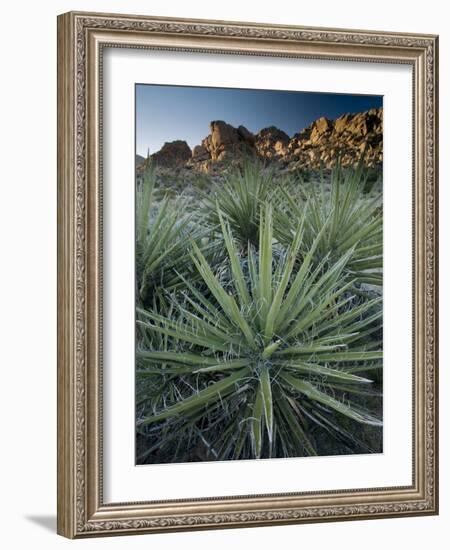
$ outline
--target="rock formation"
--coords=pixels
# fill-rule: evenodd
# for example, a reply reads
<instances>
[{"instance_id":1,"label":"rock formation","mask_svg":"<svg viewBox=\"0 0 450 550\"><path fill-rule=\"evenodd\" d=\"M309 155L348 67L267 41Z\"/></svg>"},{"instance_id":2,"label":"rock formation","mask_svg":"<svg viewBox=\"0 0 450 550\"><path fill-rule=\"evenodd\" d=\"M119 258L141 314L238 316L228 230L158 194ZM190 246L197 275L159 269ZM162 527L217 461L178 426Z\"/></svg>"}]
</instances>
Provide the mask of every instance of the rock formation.
<instances>
[{"instance_id":1,"label":"rock formation","mask_svg":"<svg viewBox=\"0 0 450 550\"><path fill-rule=\"evenodd\" d=\"M289 143L290 139L288 135L284 131L280 130L274 126L270 126L259 131L257 135L256 134L255 147L258 155L266 159L275 159L278 157L283 157Z\"/></svg>"},{"instance_id":2,"label":"rock formation","mask_svg":"<svg viewBox=\"0 0 450 550\"><path fill-rule=\"evenodd\" d=\"M208 166L212 162L218 162L235 159L246 154L252 154L254 149L254 135L243 126L236 128L223 121L219 120L210 122L210 134L202 140L201 145L195 147L193 151L192 158L193 163L209 161Z\"/></svg>"},{"instance_id":3,"label":"rock formation","mask_svg":"<svg viewBox=\"0 0 450 550\"><path fill-rule=\"evenodd\" d=\"M184 165L192 156L192 152L186 141L181 140L177 140L172 142L166 142L160 150L149 157L158 165L163 166Z\"/></svg>"},{"instance_id":4,"label":"rock formation","mask_svg":"<svg viewBox=\"0 0 450 550\"><path fill-rule=\"evenodd\" d=\"M381 166L383 157L382 143L383 139L383 112L380 108L354 114L344 114L335 120L322 117L314 121L311 125L290 137L283 131L274 126L267 127L254 134L243 126L235 127L221 120L211 121L210 126L210 134L191 150L185 141L176 141L164 144L161 150L150 156L159 166L183 168L210 173L217 173L228 163L239 164L245 156L254 156L270 162L279 162L281 167L286 170L332 168L339 157L344 166L354 165L365 150L365 165L372 167Z\"/></svg>"}]
</instances>

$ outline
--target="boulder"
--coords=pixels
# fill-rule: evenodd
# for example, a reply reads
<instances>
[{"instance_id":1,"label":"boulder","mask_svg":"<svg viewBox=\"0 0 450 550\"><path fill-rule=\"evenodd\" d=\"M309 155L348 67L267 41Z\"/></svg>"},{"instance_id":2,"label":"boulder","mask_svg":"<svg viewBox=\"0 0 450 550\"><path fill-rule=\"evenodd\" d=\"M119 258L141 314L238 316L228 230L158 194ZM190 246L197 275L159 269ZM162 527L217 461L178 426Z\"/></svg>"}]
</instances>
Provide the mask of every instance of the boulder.
<instances>
[{"instance_id":1,"label":"boulder","mask_svg":"<svg viewBox=\"0 0 450 550\"><path fill-rule=\"evenodd\" d=\"M327 134L332 130L333 126L331 121L325 117L321 117L314 122L311 127L310 141L314 144L322 140L325 136Z\"/></svg>"},{"instance_id":2,"label":"boulder","mask_svg":"<svg viewBox=\"0 0 450 550\"><path fill-rule=\"evenodd\" d=\"M290 139L288 135L283 131L274 126L269 126L271 127L264 128L257 133L255 137L255 147L258 155L264 158L270 159L284 156L287 152Z\"/></svg>"},{"instance_id":3,"label":"boulder","mask_svg":"<svg viewBox=\"0 0 450 550\"><path fill-rule=\"evenodd\" d=\"M348 127L353 117L353 115L349 114L345 114L336 119L334 126L334 131L337 135L340 134L345 131Z\"/></svg>"},{"instance_id":4,"label":"boulder","mask_svg":"<svg viewBox=\"0 0 450 550\"><path fill-rule=\"evenodd\" d=\"M199 145L195 146L192 152L192 159L195 161L199 161L197 162L208 160L211 158L210 154L206 147L203 145Z\"/></svg>"}]
</instances>

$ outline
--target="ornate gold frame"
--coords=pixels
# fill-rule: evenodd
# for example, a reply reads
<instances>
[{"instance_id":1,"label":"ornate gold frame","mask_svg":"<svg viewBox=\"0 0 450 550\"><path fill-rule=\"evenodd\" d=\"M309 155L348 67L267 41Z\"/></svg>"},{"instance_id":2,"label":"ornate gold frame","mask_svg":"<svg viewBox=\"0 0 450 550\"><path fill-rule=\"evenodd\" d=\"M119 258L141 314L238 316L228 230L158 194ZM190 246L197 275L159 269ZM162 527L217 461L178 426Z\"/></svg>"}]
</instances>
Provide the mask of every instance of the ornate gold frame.
<instances>
[{"instance_id":1,"label":"ornate gold frame","mask_svg":"<svg viewBox=\"0 0 450 550\"><path fill-rule=\"evenodd\" d=\"M91 536L265 525L434 514L438 512L437 379L437 221L437 150L438 40L437 36L227 22L71 12L58 16L58 533L70 538ZM106 46L260 55L410 64L413 68L414 167L413 172L414 344L413 482L412 486L308 493L154 502L104 504L102 500L102 323L101 170L101 107L102 49Z\"/></svg>"}]
</instances>

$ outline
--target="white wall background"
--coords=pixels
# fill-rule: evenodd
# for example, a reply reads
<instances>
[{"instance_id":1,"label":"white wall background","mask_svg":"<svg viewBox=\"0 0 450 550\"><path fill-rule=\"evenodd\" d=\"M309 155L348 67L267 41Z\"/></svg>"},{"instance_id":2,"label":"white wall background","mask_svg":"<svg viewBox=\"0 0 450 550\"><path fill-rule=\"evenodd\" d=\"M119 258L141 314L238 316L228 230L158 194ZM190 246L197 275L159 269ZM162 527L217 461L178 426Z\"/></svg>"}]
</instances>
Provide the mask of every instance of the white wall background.
<instances>
[{"instance_id":1,"label":"white wall background","mask_svg":"<svg viewBox=\"0 0 450 550\"><path fill-rule=\"evenodd\" d=\"M449 240L450 166L445 161L450 145L450 134L446 121L450 121L450 74L447 70L450 52L450 33L445 2L438 0L399 2L380 0L369 5L358 0L308 2L288 1L273 2L232 0L219 3L196 0L168 0L164 3L116 0L47 0L43 2L16 0L2 5L1 29L0 142L1 159L0 240L0 343L0 419L1 423L0 488L1 546L8 549L27 548L51 550L76 545L86 548L145 548L224 549L288 547L379 550L400 545L409 550L447 548L450 531L450 439L449 430L450 404L449 345L446 336L450 328L449 300L450 252ZM292 24L433 33L440 34L441 76L440 133L441 167L441 401L441 513L439 517L398 519L144 536L70 542L56 535L56 123L56 15L71 10L84 10Z\"/></svg>"}]
</instances>

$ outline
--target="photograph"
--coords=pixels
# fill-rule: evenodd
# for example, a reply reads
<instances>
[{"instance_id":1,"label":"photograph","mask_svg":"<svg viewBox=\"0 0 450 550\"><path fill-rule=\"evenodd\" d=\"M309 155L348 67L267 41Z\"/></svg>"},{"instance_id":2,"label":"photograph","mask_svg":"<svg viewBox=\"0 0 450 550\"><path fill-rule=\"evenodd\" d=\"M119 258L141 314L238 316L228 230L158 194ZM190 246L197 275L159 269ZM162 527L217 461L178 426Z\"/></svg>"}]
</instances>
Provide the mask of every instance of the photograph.
<instances>
[{"instance_id":1,"label":"photograph","mask_svg":"<svg viewBox=\"0 0 450 550\"><path fill-rule=\"evenodd\" d=\"M182 86L136 83L135 94L135 465L288 458L383 453L383 96L305 91Z\"/></svg>"}]
</instances>

